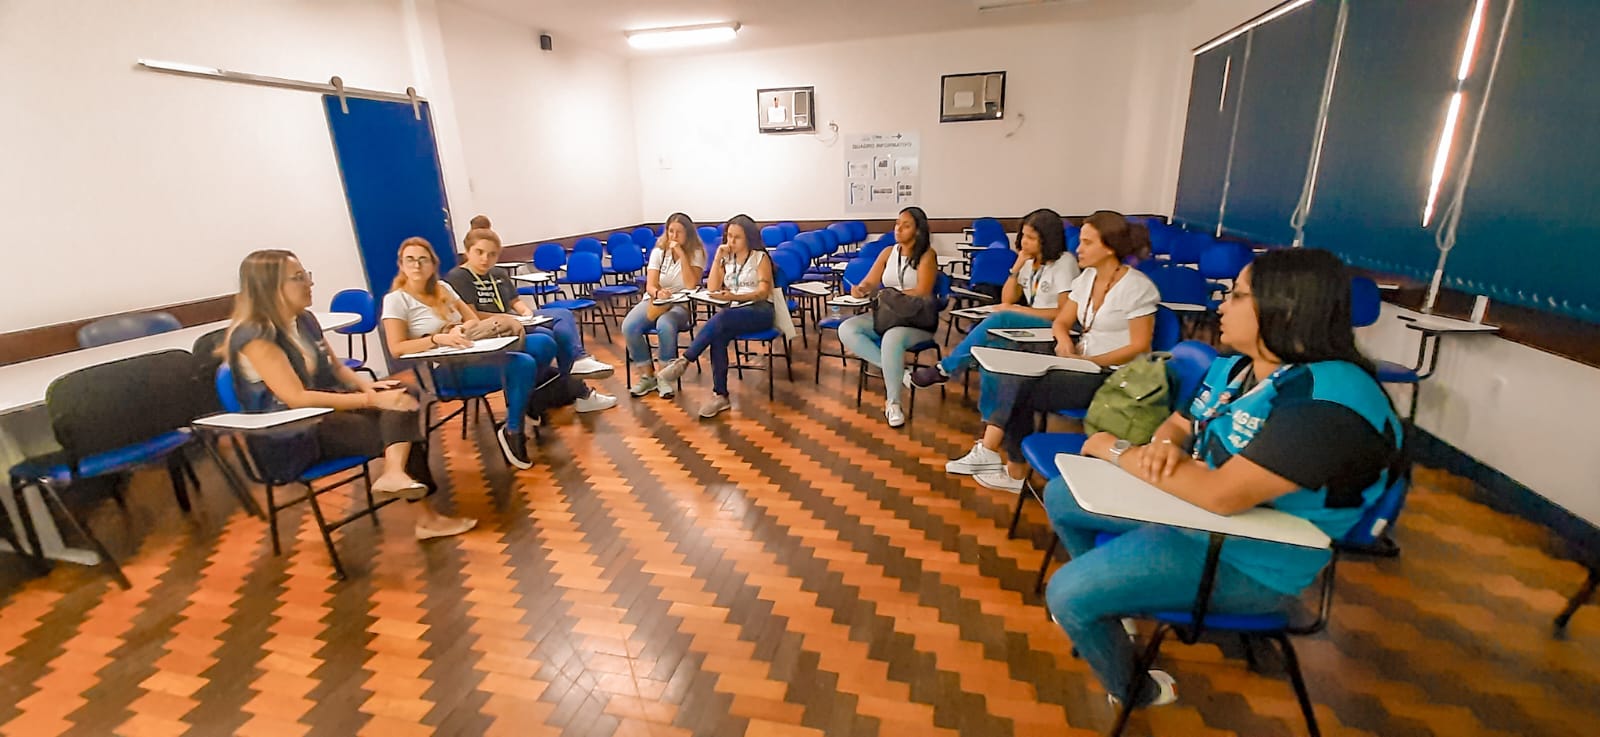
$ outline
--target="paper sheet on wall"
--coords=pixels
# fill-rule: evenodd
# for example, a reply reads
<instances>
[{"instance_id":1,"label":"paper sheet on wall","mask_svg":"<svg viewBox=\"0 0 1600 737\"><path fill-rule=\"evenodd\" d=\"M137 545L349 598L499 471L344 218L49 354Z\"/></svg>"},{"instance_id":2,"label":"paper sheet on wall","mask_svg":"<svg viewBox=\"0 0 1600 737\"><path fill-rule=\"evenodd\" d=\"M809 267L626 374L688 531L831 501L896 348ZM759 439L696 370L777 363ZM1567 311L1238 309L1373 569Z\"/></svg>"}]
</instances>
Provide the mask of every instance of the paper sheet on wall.
<instances>
[{"instance_id":1,"label":"paper sheet on wall","mask_svg":"<svg viewBox=\"0 0 1600 737\"><path fill-rule=\"evenodd\" d=\"M917 203L920 196L920 137L917 132L849 134L844 148L846 181L846 208L849 212L891 214L901 208Z\"/></svg>"}]
</instances>

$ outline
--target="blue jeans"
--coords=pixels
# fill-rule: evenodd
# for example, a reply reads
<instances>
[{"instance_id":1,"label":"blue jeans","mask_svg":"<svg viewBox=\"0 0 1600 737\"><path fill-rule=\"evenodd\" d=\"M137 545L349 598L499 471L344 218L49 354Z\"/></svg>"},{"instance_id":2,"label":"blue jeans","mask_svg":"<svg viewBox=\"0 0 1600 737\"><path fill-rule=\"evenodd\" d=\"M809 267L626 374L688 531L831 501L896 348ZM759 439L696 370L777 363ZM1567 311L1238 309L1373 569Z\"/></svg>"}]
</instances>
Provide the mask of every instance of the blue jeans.
<instances>
[{"instance_id":1,"label":"blue jeans","mask_svg":"<svg viewBox=\"0 0 1600 737\"><path fill-rule=\"evenodd\" d=\"M454 366L447 365L434 371L435 382L440 386L464 393L473 393L500 388L504 391L507 407L506 430L517 433L522 432L524 425L523 419L538 380L540 369L556 362L558 347L555 340L549 336L535 333L526 337L521 351L510 350L479 360Z\"/></svg>"},{"instance_id":2,"label":"blue jeans","mask_svg":"<svg viewBox=\"0 0 1600 737\"><path fill-rule=\"evenodd\" d=\"M1141 524L1085 512L1076 502L1066 484L1058 477L1046 486L1043 500L1055 531L1072 558L1052 576L1045 595L1048 608L1108 693L1123 698L1133 682L1137 651L1118 621L1124 616L1161 611L1187 611L1192 608L1203 570L1207 547L1206 536L1165 526ZM1279 610L1288 603L1286 597L1225 563L1219 563L1209 610L1237 614L1264 613ZM1123 533L1099 548L1093 545L1099 532ZM1147 703L1157 695L1154 683L1145 682L1142 700Z\"/></svg>"},{"instance_id":3,"label":"blue jeans","mask_svg":"<svg viewBox=\"0 0 1600 737\"><path fill-rule=\"evenodd\" d=\"M888 403L898 403L903 389L902 377L905 372L906 351L909 347L933 339L933 334L928 331L904 326L892 327L881 337L874 331L874 317L869 313L846 319L838 329L839 340L852 354L882 369Z\"/></svg>"},{"instance_id":4,"label":"blue jeans","mask_svg":"<svg viewBox=\"0 0 1600 737\"><path fill-rule=\"evenodd\" d=\"M534 316L548 316L554 321L538 328L531 332L543 332L553 337L558 348L558 364L563 375L569 374L573 363L587 354L576 318L570 310L559 308L544 308L534 310Z\"/></svg>"},{"instance_id":5,"label":"blue jeans","mask_svg":"<svg viewBox=\"0 0 1600 737\"><path fill-rule=\"evenodd\" d=\"M974 326L966 336L939 364L947 376L955 376L958 372L968 369L975 363L971 353L974 346L985 346L1012 348L1018 348L1017 344L998 336L990 339L989 332L995 329L1048 328L1052 326L1052 320L1031 314L1014 312L999 312L989 316Z\"/></svg>"},{"instance_id":6,"label":"blue jeans","mask_svg":"<svg viewBox=\"0 0 1600 737\"><path fill-rule=\"evenodd\" d=\"M690 361L697 360L701 354L709 350L711 358L714 394L728 396L727 377L730 366L729 346L738 336L768 330L774 327L774 309L769 302L762 302L751 306L721 309L707 322L703 325L683 357Z\"/></svg>"},{"instance_id":7,"label":"blue jeans","mask_svg":"<svg viewBox=\"0 0 1600 737\"><path fill-rule=\"evenodd\" d=\"M626 347L626 359L636 364L648 365L652 362L647 331L653 328L657 331L659 359L665 363L677 357L679 352L679 333L687 329L691 318L683 305L677 305L652 322L647 315L649 299L637 303L629 312L622 323Z\"/></svg>"}]
</instances>

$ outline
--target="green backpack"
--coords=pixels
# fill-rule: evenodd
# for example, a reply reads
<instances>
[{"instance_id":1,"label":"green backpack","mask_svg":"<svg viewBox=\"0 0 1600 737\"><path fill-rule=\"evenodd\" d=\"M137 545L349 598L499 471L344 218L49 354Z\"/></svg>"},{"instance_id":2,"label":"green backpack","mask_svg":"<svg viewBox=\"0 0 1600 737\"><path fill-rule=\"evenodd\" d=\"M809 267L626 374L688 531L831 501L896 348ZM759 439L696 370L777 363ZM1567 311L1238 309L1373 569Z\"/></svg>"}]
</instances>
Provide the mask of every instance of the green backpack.
<instances>
[{"instance_id":1,"label":"green backpack","mask_svg":"<svg viewBox=\"0 0 1600 737\"><path fill-rule=\"evenodd\" d=\"M1153 352L1142 356L1115 370L1097 391L1087 411L1083 424L1086 434L1104 431L1137 445L1148 444L1156 430L1172 413L1167 363L1172 354L1163 352Z\"/></svg>"}]
</instances>

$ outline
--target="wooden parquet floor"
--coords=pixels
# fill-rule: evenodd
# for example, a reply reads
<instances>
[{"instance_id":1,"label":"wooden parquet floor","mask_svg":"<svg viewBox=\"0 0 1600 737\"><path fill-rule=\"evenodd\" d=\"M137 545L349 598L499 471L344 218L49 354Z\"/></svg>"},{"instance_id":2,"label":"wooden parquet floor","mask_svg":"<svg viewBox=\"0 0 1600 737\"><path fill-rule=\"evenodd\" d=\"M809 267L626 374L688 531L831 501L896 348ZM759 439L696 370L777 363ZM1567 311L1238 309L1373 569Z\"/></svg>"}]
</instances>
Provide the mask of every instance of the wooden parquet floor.
<instances>
[{"instance_id":1,"label":"wooden parquet floor","mask_svg":"<svg viewBox=\"0 0 1600 737\"><path fill-rule=\"evenodd\" d=\"M182 516L158 473L136 478L128 513L102 502L92 516L135 585L122 592L96 571L61 564L46 578L27 577L18 558L0 557L0 734L8 737L234 735L750 735L1089 735L1104 732L1113 717L1102 692L1041 607L1031 585L1048 530L1036 506L1025 518L1023 539L1007 539L1005 527L1014 498L943 473L942 464L971 445L977 418L956 387L945 400L924 390L909 428L894 432L883 423L876 379L862 408L853 406L854 373L826 363L821 386L812 384L810 351L797 347L796 375L769 404L759 372L734 381L736 410L714 422L694 416L710 380L690 370L679 400L628 400L619 375L598 385L624 396L620 408L592 415L555 414L530 470L510 474L483 424L463 441L454 422L436 436L435 467L448 481L443 504L482 523L468 536L418 545L403 509L385 510L381 529L360 521L336 537L352 580L335 582L321 541L305 507L285 515L285 554L273 557L264 522L246 516L211 479L194 514ZM1398 530L1401 557L1342 564L1331 627L1298 645L1325 735L1588 735L1600 732L1600 607L1579 612L1565 641L1551 638L1549 623L1584 572L1553 554L1544 531L1468 500L1457 479L1422 471ZM1136 716L1130 735L1303 735L1292 691L1273 657L1252 673L1229 640L1164 648L1164 666L1179 679L1180 702ZM599 357L616 363L617 350L595 346Z\"/></svg>"}]
</instances>

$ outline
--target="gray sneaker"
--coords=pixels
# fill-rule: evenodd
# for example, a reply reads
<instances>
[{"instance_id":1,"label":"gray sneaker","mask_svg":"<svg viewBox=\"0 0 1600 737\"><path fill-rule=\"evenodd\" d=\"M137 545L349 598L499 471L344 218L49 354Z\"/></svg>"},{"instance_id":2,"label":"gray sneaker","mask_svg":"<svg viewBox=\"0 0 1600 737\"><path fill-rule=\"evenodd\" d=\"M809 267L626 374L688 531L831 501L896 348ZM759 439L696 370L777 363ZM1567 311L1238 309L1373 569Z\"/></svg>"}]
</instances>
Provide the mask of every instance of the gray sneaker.
<instances>
[{"instance_id":1,"label":"gray sneaker","mask_svg":"<svg viewBox=\"0 0 1600 737\"><path fill-rule=\"evenodd\" d=\"M641 376L630 389L630 395L634 397L641 397L648 394L658 388L658 381L657 377L653 375Z\"/></svg>"},{"instance_id":2,"label":"gray sneaker","mask_svg":"<svg viewBox=\"0 0 1600 737\"><path fill-rule=\"evenodd\" d=\"M724 411L731 409L731 403L727 396L713 394L711 398L700 408L699 413L700 417L707 419L712 418Z\"/></svg>"},{"instance_id":3,"label":"gray sneaker","mask_svg":"<svg viewBox=\"0 0 1600 737\"><path fill-rule=\"evenodd\" d=\"M681 377L688 363L684 358L680 357L675 359L668 363L658 371L656 376L658 383L662 383L673 384Z\"/></svg>"}]
</instances>

